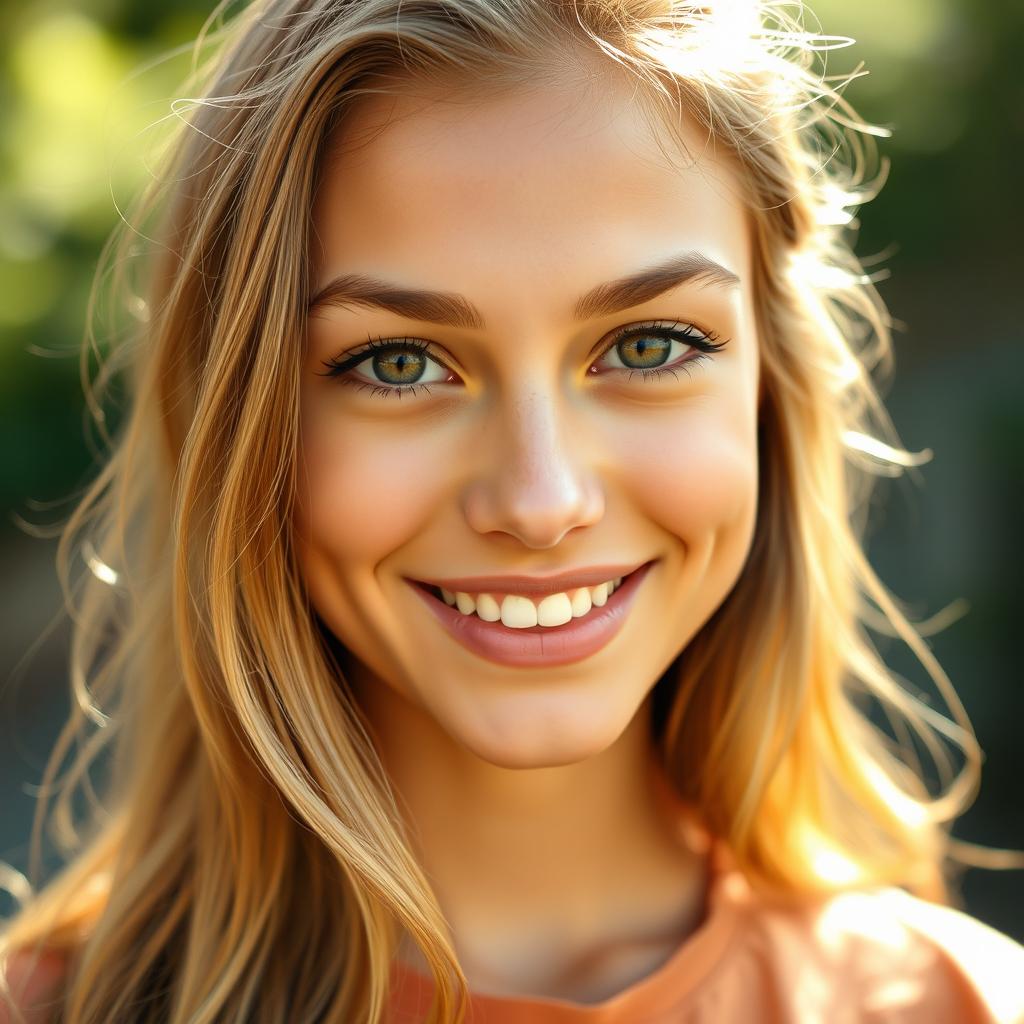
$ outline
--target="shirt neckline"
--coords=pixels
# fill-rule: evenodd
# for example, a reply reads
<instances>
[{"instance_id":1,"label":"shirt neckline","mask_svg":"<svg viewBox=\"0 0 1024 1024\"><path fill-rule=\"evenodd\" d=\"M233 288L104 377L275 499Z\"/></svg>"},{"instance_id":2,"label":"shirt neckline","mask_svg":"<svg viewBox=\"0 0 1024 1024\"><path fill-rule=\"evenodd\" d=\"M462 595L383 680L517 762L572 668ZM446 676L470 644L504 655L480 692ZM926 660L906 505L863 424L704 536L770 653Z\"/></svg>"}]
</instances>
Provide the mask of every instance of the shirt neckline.
<instances>
[{"instance_id":1,"label":"shirt neckline","mask_svg":"<svg viewBox=\"0 0 1024 1024\"><path fill-rule=\"evenodd\" d=\"M749 890L744 877L736 870L725 844L711 835L701 821L694 807L682 799L660 768L655 765L654 780L655 790L674 816L681 840L706 858L708 881L703 922L679 944L669 959L652 972L599 1003L581 1003L570 1000L541 996L504 996L471 991L470 1023L476 1014L488 1024L518 1024L527 1019L533 1024L624 1024L676 1008L699 987L723 957ZM430 1005L434 987L433 979L412 966L396 959L392 964L390 1006L393 1021L422 1021Z\"/></svg>"}]
</instances>

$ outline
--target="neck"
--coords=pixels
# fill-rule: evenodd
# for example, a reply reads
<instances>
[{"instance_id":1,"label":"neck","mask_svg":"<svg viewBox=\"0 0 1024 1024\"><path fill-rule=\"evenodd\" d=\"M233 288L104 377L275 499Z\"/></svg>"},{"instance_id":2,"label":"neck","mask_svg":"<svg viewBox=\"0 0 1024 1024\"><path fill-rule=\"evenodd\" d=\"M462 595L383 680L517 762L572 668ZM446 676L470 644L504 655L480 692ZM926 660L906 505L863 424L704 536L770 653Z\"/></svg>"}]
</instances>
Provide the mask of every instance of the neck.
<instances>
[{"instance_id":1,"label":"neck","mask_svg":"<svg viewBox=\"0 0 1024 1024\"><path fill-rule=\"evenodd\" d=\"M703 912L706 875L703 858L680 841L676 825L652 783L654 755L650 738L650 699L645 701L623 733L606 749L582 761L555 767L509 769L489 763L450 739L432 718L384 685L357 687L376 736L377 747L411 828L418 855L450 927L462 967L473 990L600 997L612 976L620 987L658 967L697 925ZM400 959L426 972L417 948L406 937L399 953Z\"/></svg>"}]
</instances>

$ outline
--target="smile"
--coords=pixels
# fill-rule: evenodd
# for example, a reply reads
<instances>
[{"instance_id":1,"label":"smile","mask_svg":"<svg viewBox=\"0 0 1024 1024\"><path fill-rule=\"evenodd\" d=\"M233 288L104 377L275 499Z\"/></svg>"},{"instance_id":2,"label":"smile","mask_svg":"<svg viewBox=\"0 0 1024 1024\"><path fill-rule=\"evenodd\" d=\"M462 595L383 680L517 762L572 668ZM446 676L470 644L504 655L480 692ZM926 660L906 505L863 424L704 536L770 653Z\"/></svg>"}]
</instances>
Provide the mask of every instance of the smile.
<instances>
[{"instance_id":1,"label":"smile","mask_svg":"<svg viewBox=\"0 0 1024 1024\"><path fill-rule=\"evenodd\" d=\"M654 564L654 559L621 578L617 587L614 579L594 586L549 594L535 600L518 594L452 592L438 586L417 581L409 581L436 619L458 643L476 655L497 663L521 667L555 666L579 661L596 653L607 645L624 626L628 612L647 573Z\"/></svg>"}]
</instances>

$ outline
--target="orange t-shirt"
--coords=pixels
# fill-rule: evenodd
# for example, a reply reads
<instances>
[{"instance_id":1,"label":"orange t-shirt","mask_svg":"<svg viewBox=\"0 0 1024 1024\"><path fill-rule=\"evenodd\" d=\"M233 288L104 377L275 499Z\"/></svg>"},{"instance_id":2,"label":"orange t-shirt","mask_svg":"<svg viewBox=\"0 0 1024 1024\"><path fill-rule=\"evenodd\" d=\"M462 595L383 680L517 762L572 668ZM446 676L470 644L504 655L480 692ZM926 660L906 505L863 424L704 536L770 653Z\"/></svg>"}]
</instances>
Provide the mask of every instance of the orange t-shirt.
<instances>
[{"instance_id":1,"label":"orange t-shirt","mask_svg":"<svg viewBox=\"0 0 1024 1024\"><path fill-rule=\"evenodd\" d=\"M842 894L793 907L758 897L733 865L722 843L712 843L709 852L710 883L704 920L661 967L603 1002L589 1005L561 999L472 993L467 1024L983 1024L1024 1024L1024 946L960 911L926 902L896 888L879 888ZM427 1018L434 981L405 962L394 961L386 1024L422 1024Z\"/></svg>"}]
</instances>

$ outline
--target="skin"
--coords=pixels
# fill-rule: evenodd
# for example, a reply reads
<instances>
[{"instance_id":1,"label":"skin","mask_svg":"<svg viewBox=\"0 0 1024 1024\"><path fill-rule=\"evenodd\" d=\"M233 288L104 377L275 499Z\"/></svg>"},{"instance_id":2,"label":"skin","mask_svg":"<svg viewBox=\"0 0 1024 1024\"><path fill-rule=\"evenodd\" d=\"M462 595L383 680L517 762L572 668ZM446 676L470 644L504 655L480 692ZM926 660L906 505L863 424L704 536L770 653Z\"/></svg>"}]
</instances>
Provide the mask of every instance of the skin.
<instances>
[{"instance_id":1,"label":"skin","mask_svg":"<svg viewBox=\"0 0 1024 1024\"><path fill-rule=\"evenodd\" d=\"M757 503L758 342L751 296L751 235L733 169L713 157L702 133L686 124L688 150L701 158L667 160L629 89L608 78L587 90L570 81L458 103L427 87L361 101L332 143L313 210L315 291L339 274L359 272L407 286L462 294L484 314L485 328L445 327L357 304L313 310L302 380L302 472L295 536L299 560L315 609L348 652L345 669L408 818L472 990L496 994L601 1001L659 967L701 921L707 880L703 858L680 842L648 782L650 690L735 584L751 547ZM603 650L580 662L553 668L511 668L480 658L452 640L404 579L509 572L544 574L608 562L638 564L656 557L622 631ZM691 282L617 314L575 323L573 304L588 289L690 250L703 253L740 277L734 288ZM380 397L324 376L324 361L364 346L368 337L424 339L447 367L425 364L431 392ZM608 345L616 328L660 320L687 322L728 342L723 350L673 376L632 380ZM375 372L372 357L349 375L387 388L397 377ZM664 362L677 364L698 353L679 342ZM404 942L401 958L426 970L413 944Z\"/></svg>"}]
</instances>

